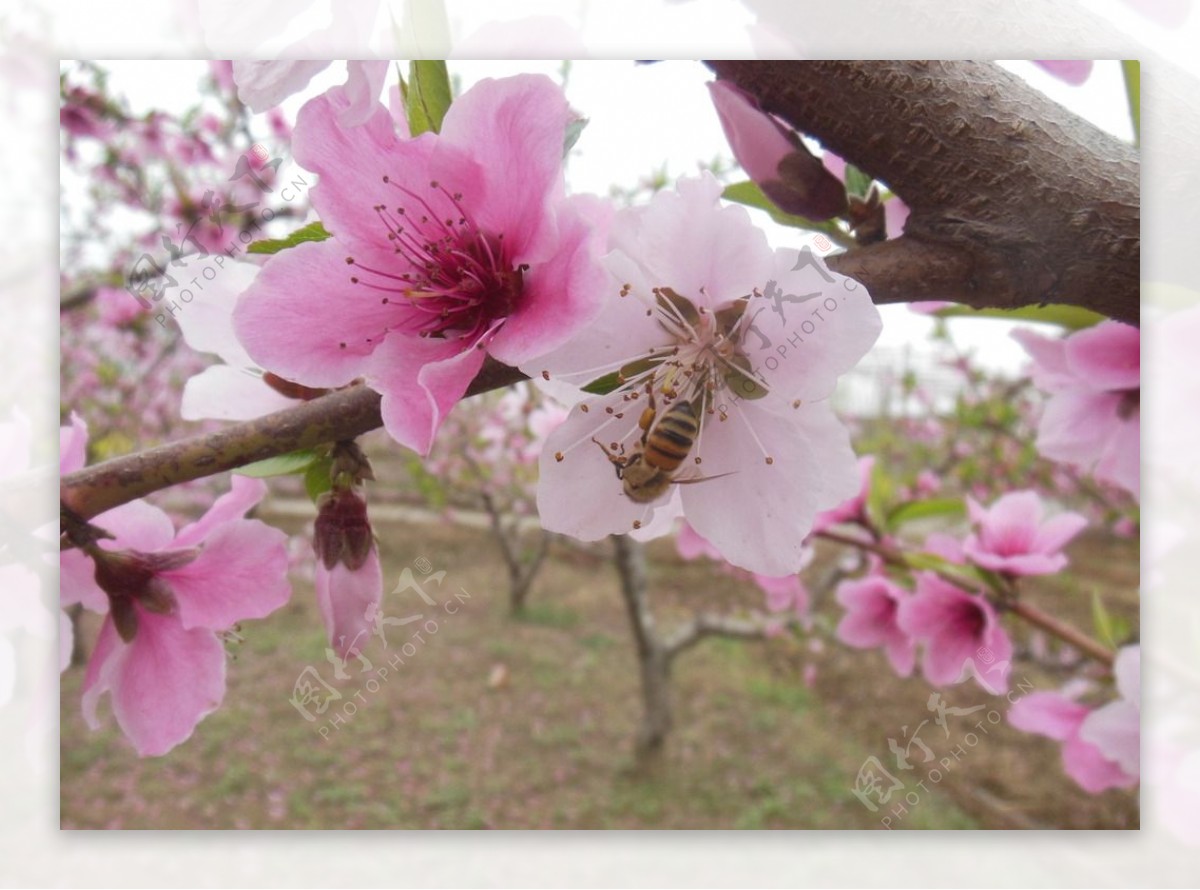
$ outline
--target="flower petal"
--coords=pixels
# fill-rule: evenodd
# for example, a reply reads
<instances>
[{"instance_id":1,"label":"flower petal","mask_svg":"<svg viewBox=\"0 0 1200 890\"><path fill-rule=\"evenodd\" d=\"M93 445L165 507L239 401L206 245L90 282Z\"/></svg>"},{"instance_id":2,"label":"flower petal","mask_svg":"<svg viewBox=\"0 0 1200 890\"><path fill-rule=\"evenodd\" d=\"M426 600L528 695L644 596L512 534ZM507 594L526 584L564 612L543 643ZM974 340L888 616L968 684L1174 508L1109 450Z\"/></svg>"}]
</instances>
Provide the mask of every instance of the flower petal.
<instances>
[{"instance_id":1,"label":"flower petal","mask_svg":"<svg viewBox=\"0 0 1200 890\"><path fill-rule=\"evenodd\" d=\"M494 234L502 233L514 263L545 261L554 252L553 217L546 213L546 200L558 200L564 191L562 159L566 128L574 118L561 88L545 75L525 74L499 79L481 79L450 106L438 136L436 168L440 174L461 163L452 156L453 166L441 157L448 150L474 158L480 165L483 193L464 191L463 202L479 227Z\"/></svg>"},{"instance_id":2,"label":"flower petal","mask_svg":"<svg viewBox=\"0 0 1200 890\"><path fill-rule=\"evenodd\" d=\"M259 374L250 371L245 367L218 364L209 367L188 379L185 384L180 407L180 416L186 420L216 419L221 420L250 420L297 405L297 400L285 396L268 385Z\"/></svg>"},{"instance_id":3,"label":"flower petal","mask_svg":"<svg viewBox=\"0 0 1200 890\"><path fill-rule=\"evenodd\" d=\"M346 261L347 247L332 239L324 241L302 243L275 256L263 267L257 279L239 299L233 322L239 339L254 362L284 378L315 387L343 386L362 373L365 360L382 341L389 325L396 322L398 309L376 291L353 283Z\"/></svg>"},{"instance_id":4,"label":"flower petal","mask_svg":"<svg viewBox=\"0 0 1200 890\"><path fill-rule=\"evenodd\" d=\"M609 276L598 260L598 237L606 228L605 217L610 211L608 203L580 195L570 202L564 202L558 215L558 248L554 255L528 273L519 306L508 318L488 346L488 352L499 361L535 375L543 368L525 365L560 346L575 333L589 327L604 305Z\"/></svg>"},{"instance_id":5,"label":"flower petal","mask_svg":"<svg viewBox=\"0 0 1200 890\"><path fill-rule=\"evenodd\" d=\"M1080 725L1089 712L1087 707L1059 693L1047 692L1033 692L1016 700L1008 712L1008 721L1015 727L1025 732L1034 733L1064 742L1076 734Z\"/></svg>"},{"instance_id":6,"label":"flower petal","mask_svg":"<svg viewBox=\"0 0 1200 890\"><path fill-rule=\"evenodd\" d=\"M199 520L180 529L172 543L172 548L186 548L201 543L205 538L222 524L241 518L261 501L267 492L267 485L263 480L236 474L231 476L231 490L221 495Z\"/></svg>"},{"instance_id":7,"label":"flower petal","mask_svg":"<svg viewBox=\"0 0 1200 890\"><path fill-rule=\"evenodd\" d=\"M69 424L60 428L60 475L65 475L83 468L86 462L86 450L88 438L88 428L86 423L76 412L72 411ZM19 422L13 426L17 435L22 437L26 444L21 448L27 455L29 434L28 422L26 419L23 426Z\"/></svg>"},{"instance_id":8,"label":"flower petal","mask_svg":"<svg viewBox=\"0 0 1200 890\"><path fill-rule=\"evenodd\" d=\"M290 597L291 588L287 578L288 560L285 534L258 521L238 519L224 523L208 535L198 558L179 569L161 573L176 595L179 613L176 620L185 628L228 629L240 620L264 617L286 603Z\"/></svg>"},{"instance_id":9,"label":"flower petal","mask_svg":"<svg viewBox=\"0 0 1200 890\"><path fill-rule=\"evenodd\" d=\"M394 334L386 339L373 356L369 367L368 384L382 395L382 417L388 433L399 443L423 455L428 455L438 429L445 417L463 395L483 364L485 351L462 341L423 338Z\"/></svg>"},{"instance_id":10,"label":"flower petal","mask_svg":"<svg viewBox=\"0 0 1200 890\"><path fill-rule=\"evenodd\" d=\"M190 737L199 721L218 708L225 694L226 653L221 641L209 630L199 629L185 630L175 617L154 615L143 610L139 612L138 632L130 644L123 643L111 629L111 620L105 621L105 630L111 635L105 650L106 662L98 674L98 683L91 686L85 694L97 697L105 691L111 692L113 711L119 726L132 743L140 756L161 756ZM98 643L93 659L103 655ZM96 707L92 702L93 721Z\"/></svg>"},{"instance_id":11,"label":"flower petal","mask_svg":"<svg viewBox=\"0 0 1200 890\"><path fill-rule=\"evenodd\" d=\"M777 415L748 403L731 408L727 421L719 422L714 415L704 422L696 453L703 458L695 476L717 477L684 486L681 493L686 520L732 564L759 574L780 576L800 570L806 557L803 541L819 511L839 503L854 495L860 483L857 461L850 446L848 433L826 403L812 403L787 415Z\"/></svg>"},{"instance_id":12,"label":"flower petal","mask_svg":"<svg viewBox=\"0 0 1200 890\"><path fill-rule=\"evenodd\" d=\"M1065 354L1067 365L1076 376L1093 388L1108 391L1136 389L1140 387L1140 333L1137 327L1110 320L1077 332L1068 337L1065 342Z\"/></svg>"},{"instance_id":13,"label":"flower petal","mask_svg":"<svg viewBox=\"0 0 1200 890\"><path fill-rule=\"evenodd\" d=\"M382 569L377 549L373 546L365 562L358 570L352 571L339 562L330 570L318 559L316 570L316 592L318 605L327 630L330 645L343 660L353 651L361 651L367 644L375 627L375 610L379 608L383 592Z\"/></svg>"}]
</instances>

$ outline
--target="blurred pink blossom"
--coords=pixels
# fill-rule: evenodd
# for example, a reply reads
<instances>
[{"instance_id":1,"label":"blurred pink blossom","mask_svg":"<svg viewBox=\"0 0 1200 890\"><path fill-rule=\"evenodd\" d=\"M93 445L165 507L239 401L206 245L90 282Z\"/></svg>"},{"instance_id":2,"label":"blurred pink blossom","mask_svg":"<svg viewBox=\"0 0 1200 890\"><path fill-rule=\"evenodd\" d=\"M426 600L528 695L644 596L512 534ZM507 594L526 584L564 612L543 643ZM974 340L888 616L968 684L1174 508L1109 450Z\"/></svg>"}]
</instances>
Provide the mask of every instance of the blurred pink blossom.
<instances>
[{"instance_id":1,"label":"blurred pink blossom","mask_svg":"<svg viewBox=\"0 0 1200 890\"><path fill-rule=\"evenodd\" d=\"M982 687L995 695L1007 691L1013 649L1010 639L1000 624L994 608L985 598L967 593L932 573L918 573L915 594L902 602L898 611L897 624L903 632L923 643L924 649L922 664L924 676L931 683L939 686L961 682L967 674L973 675Z\"/></svg>"},{"instance_id":2,"label":"blurred pink blossom","mask_svg":"<svg viewBox=\"0 0 1200 890\"><path fill-rule=\"evenodd\" d=\"M1136 776L1125 773L1117 762L1109 758L1095 745L1080 737L1080 729L1091 713L1089 708L1060 693L1048 692L1033 692L1015 701L1008 713L1009 722L1018 729L1052 738L1062 743L1062 756L1064 771L1086 791L1096 794L1113 787L1131 787L1137 783Z\"/></svg>"},{"instance_id":3,"label":"blurred pink blossom","mask_svg":"<svg viewBox=\"0 0 1200 890\"><path fill-rule=\"evenodd\" d=\"M1081 85L1090 77L1094 63L1090 60L1034 60L1034 64L1039 66L1053 76L1073 86Z\"/></svg>"},{"instance_id":4,"label":"blurred pink blossom","mask_svg":"<svg viewBox=\"0 0 1200 890\"><path fill-rule=\"evenodd\" d=\"M1082 740L1096 746L1105 757L1116 762L1125 774L1136 777L1140 776L1141 696L1140 645L1125 646L1118 652L1113 669L1119 698L1091 712L1079 727L1078 734Z\"/></svg>"},{"instance_id":5,"label":"blurred pink blossom","mask_svg":"<svg viewBox=\"0 0 1200 890\"><path fill-rule=\"evenodd\" d=\"M1136 498L1140 491L1140 335L1136 327L1108 320L1060 339L1048 338L1028 330L1016 330L1013 335L1034 360L1032 375L1035 384L1050 394L1039 424L1037 446L1040 453L1053 460L1068 463L1131 492Z\"/></svg>"},{"instance_id":6,"label":"blurred pink blossom","mask_svg":"<svg viewBox=\"0 0 1200 890\"><path fill-rule=\"evenodd\" d=\"M857 580L845 581L838 586L835 598L846 610L836 629L836 637L846 645L861 649L883 648L894 670L901 676L911 675L915 662L916 640L898 624L901 605L911 597L909 593L882 575L874 574Z\"/></svg>"},{"instance_id":7,"label":"blurred pink blossom","mask_svg":"<svg viewBox=\"0 0 1200 890\"><path fill-rule=\"evenodd\" d=\"M990 570L1015 575L1039 575L1056 573L1065 567L1068 561L1061 549L1087 525L1087 520L1077 513L1062 513L1043 523L1043 503L1035 491L1028 490L1004 494L990 508L984 509L971 497L967 497L968 511L974 530L963 543L964 554L976 564Z\"/></svg>"}]
</instances>

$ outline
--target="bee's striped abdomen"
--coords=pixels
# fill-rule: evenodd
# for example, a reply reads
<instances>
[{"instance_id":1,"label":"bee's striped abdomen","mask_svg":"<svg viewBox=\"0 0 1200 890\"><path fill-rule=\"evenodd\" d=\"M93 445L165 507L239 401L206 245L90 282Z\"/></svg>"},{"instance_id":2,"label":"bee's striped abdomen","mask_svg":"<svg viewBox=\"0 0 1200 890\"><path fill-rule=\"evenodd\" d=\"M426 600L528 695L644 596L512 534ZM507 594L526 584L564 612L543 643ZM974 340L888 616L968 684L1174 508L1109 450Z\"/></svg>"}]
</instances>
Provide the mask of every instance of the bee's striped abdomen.
<instances>
[{"instance_id":1,"label":"bee's striped abdomen","mask_svg":"<svg viewBox=\"0 0 1200 890\"><path fill-rule=\"evenodd\" d=\"M647 464L665 472L670 472L676 469L686 457L692 448L699 429L699 420L690 401L681 401L671 406L650 432L647 438L643 454L643 458Z\"/></svg>"}]
</instances>

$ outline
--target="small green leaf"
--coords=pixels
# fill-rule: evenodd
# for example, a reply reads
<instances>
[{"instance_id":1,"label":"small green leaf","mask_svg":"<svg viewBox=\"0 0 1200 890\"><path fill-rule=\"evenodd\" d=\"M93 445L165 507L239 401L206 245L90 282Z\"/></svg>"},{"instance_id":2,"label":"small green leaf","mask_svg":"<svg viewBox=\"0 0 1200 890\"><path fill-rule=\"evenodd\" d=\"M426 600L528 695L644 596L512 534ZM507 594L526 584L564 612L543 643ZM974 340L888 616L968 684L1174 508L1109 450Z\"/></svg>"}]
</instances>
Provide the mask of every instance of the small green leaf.
<instances>
[{"instance_id":1,"label":"small green leaf","mask_svg":"<svg viewBox=\"0 0 1200 890\"><path fill-rule=\"evenodd\" d=\"M257 478L263 478L304 472L318 457L317 453L312 449L303 449L291 453L269 458L240 467L235 472L241 475Z\"/></svg>"},{"instance_id":2,"label":"small green leaf","mask_svg":"<svg viewBox=\"0 0 1200 890\"><path fill-rule=\"evenodd\" d=\"M1129 110L1134 133L1134 145L1140 144L1140 62L1136 60L1122 60L1122 67Z\"/></svg>"},{"instance_id":3,"label":"small green leaf","mask_svg":"<svg viewBox=\"0 0 1200 890\"><path fill-rule=\"evenodd\" d=\"M452 102L452 93L446 63L442 60L415 60L410 62L409 77L406 92L406 109L411 135L415 137L425 132L439 132L446 113Z\"/></svg>"},{"instance_id":4,"label":"small green leaf","mask_svg":"<svg viewBox=\"0 0 1200 890\"><path fill-rule=\"evenodd\" d=\"M860 198L866 199L873 179L848 161L845 166L845 183L847 192Z\"/></svg>"},{"instance_id":5,"label":"small green leaf","mask_svg":"<svg viewBox=\"0 0 1200 890\"><path fill-rule=\"evenodd\" d=\"M320 495L331 489L331 476L332 460L330 456L316 458L307 468L304 478L305 489L312 501L316 503Z\"/></svg>"},{"instance_id":6,"label":"small green leaf","mask_svg":"<svg viewBox=\"0 0 1200 890\"><path fill-rule=\"evenodd\" d=\"M624 383L644 373L659 364L661 360L657 362L645 359L641 359L622 366L619 370L605 375L589 383L582 387L583 391L597 395L605 395L615 390Z\"/></svg>"},{"instance_id":7,"label":"small green leaf","mask_svg":"<svg viewBox=\"0 0 1200 890\"><path fill-rule=\"evenodd\" d=\"M887 504L893 500L894 492L894 483L884 468L882 461L876 461L873 467L867 495L866 506L867 517L876 528L887 529Z\"/></svg>"},{"instance_id":8,"label":"small green leaf","mask_svg":"<svg viewBox=\"0 0 1200 890\"><path fill-rule=\"evenodd\" d=\"M1105 316L1079 307L1063 304L1048 304L1044 305L1031 305L1010 310L993 308L977 309L963 305L954 305L937 311L934 315L939 318L965 317L1006 319L1012 321L1023 321L1055 325L1071 330L1078 330L1092 326L1106 320Z\"/></svg>"},{"instance_id":9,"label":"small green leaf","mask_svg":"<svg viewBox=\"0 0 1200 890\"><path fill-rule=\"evenodd\" d=\"M765 195L757 184L751 181L746 181L729 185L724 189L723 196L726 200L766 211L774 221L784 226L825 233L835 240L844 239L846 235L833 220L819 222L800 216L787 213L781 210Z\"/></svg>"},{"instance_id":10,"label":"small green leaf","mask_svg":"<svg viewBox=\"0 0 1200 890\"><path fill-rule=\"evenodd\" d=\"M756 400L765 397L769 391L754 377L737 368L731 367L724 373L723 378L730 391L738 398L749 400Z\"/></svg>"},{"instance_id":11,"label":"small green leaf","mask_svg":"<svg viewBox=\"0 0 1200 890\"><path fill-rule=\"evenodd\" d=\"M282 239L269 239L252 242L247 248L247 252L257 254L275 254L283 250L291 248L303 242L327 240L331 236L320 221L316 221L297 230Z\"/></svg>"},{"instance_id":12,"label":"small green leaf","mask_svg":"<svg viewBox=\"0 0 1200 890\"><path fill-rule=\"evenodd\" d=\"M1097 591L1093 591L1091 605L1094 628L1101 641L1112 648L1117 648L1119 639L1114 619L1104 606Z\"/></svg>"},{"instance_id":13,"label":"small green leaf","mask_svg":"<svg viewBox=\"0 0 1200 890\"><path fill-rule=\"evenodd\" d=\"M579 118L570 122L565 129L564 135L563 156L566 157L577 142L589 122L588 118Z\"/></svg>"},{"instance_id":14,"label":"small green leaf","mask_svg":"<svg viewBox=\"0 0 1200 890\"><path fill-rule=\"evenodd\" d=\"M962 501L956 498L934 498L904 503L891 510L887 518L888 528L896 528L908 522L935 517L950 517L957 518L965 515L965 508Z\"/></svg>"}]
</instances>

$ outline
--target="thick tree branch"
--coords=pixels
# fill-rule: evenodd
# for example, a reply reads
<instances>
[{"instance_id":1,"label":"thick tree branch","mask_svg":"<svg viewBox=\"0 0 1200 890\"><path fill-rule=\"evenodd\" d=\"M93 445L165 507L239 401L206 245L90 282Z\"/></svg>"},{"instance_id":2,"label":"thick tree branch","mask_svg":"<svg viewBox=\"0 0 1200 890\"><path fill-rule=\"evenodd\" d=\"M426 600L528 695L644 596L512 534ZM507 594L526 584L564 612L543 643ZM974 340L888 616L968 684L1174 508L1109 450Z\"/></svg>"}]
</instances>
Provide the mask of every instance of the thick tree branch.
<instances>
[{"instance_id":1,"label":"thick tree branch","mask_svg":"<svg viewBox=\"0 0 1200 890\"><path fill-rule=\"evenodd\" d=\"M901 239L852 250L829 260L829 266L866 284L877 302L947 299L974 306L1009 308L1036 303L1064 303L1084 307L1135 325L1139 322L1140 226L1138 155L1135 149L1089 124L993 63L898 61L710 61L712 70L756 96L764 107L891 187L912 211Z\"/></svg>"},{"instance_id":2,"label":"thick tree branch","mask_svg":"<svg viewBox=\"0 0 1200 890\"><path fill-rule=\"evenodd\" d=\"M253 462L326 443L357 437L382 425L379 395L364 385L351 386L254 420L232 424L214 433L189 438L94 465L63 477L60 486L61 503L79 518L87 520L107 510L169 486L231 470ZM467 391L468 396L510 385L526 378L521 372L488 359Z\"/></svg>"}]
</instances>

